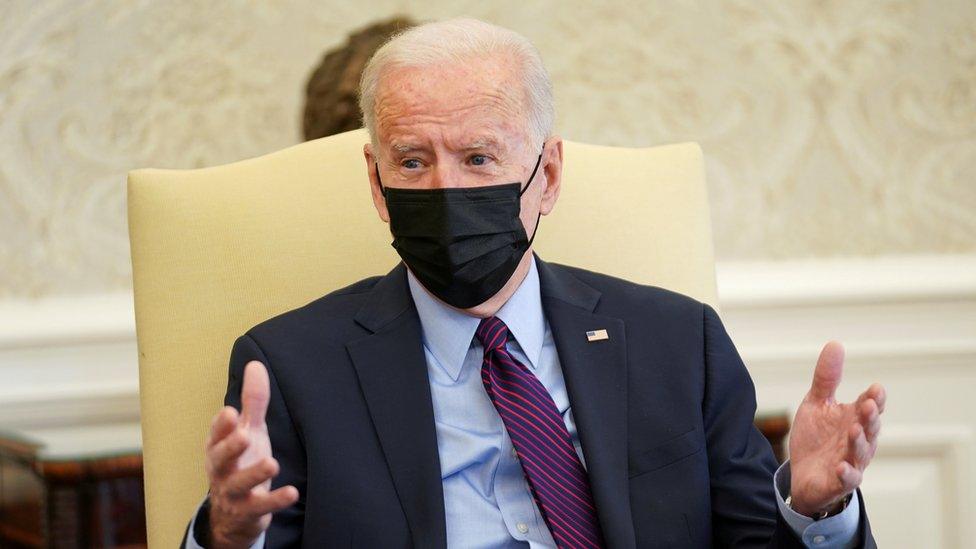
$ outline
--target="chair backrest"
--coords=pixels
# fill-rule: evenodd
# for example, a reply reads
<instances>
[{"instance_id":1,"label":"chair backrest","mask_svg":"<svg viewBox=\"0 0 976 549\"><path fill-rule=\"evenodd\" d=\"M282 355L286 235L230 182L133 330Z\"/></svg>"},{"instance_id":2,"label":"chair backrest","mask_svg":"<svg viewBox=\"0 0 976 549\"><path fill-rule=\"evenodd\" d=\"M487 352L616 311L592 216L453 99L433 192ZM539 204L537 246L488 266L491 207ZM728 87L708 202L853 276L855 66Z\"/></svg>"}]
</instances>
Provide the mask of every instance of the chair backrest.
<instances>
[{"instance_id":1,"label":"chair backrest","mask_svg":"<svg viewBox=\"0 0 976 549\"><path fill-rule=\"evenodd\" d=\"M378 219L370 199L362 146L369 139L362 129L297 145L271 154L219 167L193 170L139 169L128 174L128 206L138 340L147 512L150 546L174 547L207 488L203 465L204 443L210 419L222 404L231 343L254 324L365 277L385 273L398 262L387 226ZM542 219L535 248L544 260L573 265L679 291L715 305L716 297L711 231L700 147L692 143L641 149L614 148L566 142L563 191L554 212Z\"/></svg>"}]
</instances>

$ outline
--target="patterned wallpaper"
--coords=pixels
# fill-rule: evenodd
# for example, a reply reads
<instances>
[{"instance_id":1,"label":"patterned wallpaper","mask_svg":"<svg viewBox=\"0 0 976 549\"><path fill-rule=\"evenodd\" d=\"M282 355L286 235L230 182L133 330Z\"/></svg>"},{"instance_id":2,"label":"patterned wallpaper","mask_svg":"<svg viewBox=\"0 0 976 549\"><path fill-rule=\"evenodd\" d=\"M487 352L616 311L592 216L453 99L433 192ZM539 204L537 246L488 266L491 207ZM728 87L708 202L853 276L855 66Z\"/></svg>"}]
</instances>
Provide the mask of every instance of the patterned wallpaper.
<instances>
[{"instance_id":1,"label":"patterned wallpaper","mask_svg":"<svg viewBox=\"0 0 976 549\"><path fill-rule=\"evenodd\" d=\"M643 146L683 140L699 140L706 152L714 213L717 252L722 259L763 259L884 254L976 252L976 2L965 0L760 0L587 1L373 0L365 3L301 0L266 1L4 0L0 10L0 298L123 290L130 284L123 196L124 173L135 167L197 167L227 162L285 147L299 140L302 88L323 50L342 43L348 31L399 12L423 20L468 14L519 30L539 46L555 80L559 131L569 139L614 145Z\"/></svg>"}]
</instances>

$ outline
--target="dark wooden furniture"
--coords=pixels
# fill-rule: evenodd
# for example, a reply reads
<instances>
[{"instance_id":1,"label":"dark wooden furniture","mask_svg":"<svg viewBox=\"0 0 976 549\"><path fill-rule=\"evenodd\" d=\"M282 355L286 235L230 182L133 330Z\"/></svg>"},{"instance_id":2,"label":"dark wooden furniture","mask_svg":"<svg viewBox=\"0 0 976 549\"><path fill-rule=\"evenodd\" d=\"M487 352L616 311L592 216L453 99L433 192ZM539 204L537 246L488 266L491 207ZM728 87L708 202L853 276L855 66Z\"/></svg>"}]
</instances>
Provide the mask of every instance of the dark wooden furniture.
<instances>
[{"instance_id":1,"label":"dark wooden furniture","mask_svg":"<svg viewBox=\"0 0 976 549\"><path fill-rule=\"evenodd\" d=\"M790 420L788 414L784 412L782 413L763 413L758 415L755 419L755 423L764 436L769 441L778 462L783 464L787 455L787 438L790 428Z\"/></svg>"},{"instance_id":2,"label":"dark wooden furniture","mask_svg":"<svg viewBox=\"0 0 976 549\"><path fill-rule=\"evenodd\" d=\"M106 433L112 434L111 428L103 429L91 437L102 442L86 444L85 427L70 435L66 442L52 444L37 440L28 433L0 434L0 548L59 548L146 547L146 537L143 486L142 459L139 449L121 437L116 448L105 444Z\"/></svg>"}]
</instances>

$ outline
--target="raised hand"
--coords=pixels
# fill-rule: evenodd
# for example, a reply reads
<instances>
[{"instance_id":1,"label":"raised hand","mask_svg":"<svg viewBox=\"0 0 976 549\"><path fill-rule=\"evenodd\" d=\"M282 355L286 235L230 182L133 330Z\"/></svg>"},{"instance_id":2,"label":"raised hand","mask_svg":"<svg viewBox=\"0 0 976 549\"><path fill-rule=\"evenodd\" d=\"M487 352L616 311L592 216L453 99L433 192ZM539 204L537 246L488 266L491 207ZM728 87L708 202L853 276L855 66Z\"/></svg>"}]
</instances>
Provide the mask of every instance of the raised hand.
<instances>
[{"instance_id":1,"label":"raised hand","mask_svg":"<svg viewBox=\"0 0 976 549\"><path fill-rule=\"evenodd\" d=\"M881 425L880 416L884 409L886 397L884 388L879 384L873 384L852 403L838 403L835 398L835 392L841 381L844 357L844 348L838 342L828 342L819 357L811 387L796 413L790 436L791 484L792 508L799 513L812 517L837 510L841 501L860 485L864 471L875 454Z\"/></svg>"},{"instance_id":2,"label":"raised hand","mask_svg":"<svg viewBox=\"0 0 976 549\"><path fill-rule=\"evenodd\" d=\"M251 361L245 366L241 402L241 413L229 406L225 407L214 417L206 448L206 468L210 483L210 511L211 545L215 549L249 547L270 524L272 513L288 507L297 501L299 494L294 486L284 486L270 492L271 479L278 474L279 465L273 457L265 417L270 397L270 381L264 365L257 361Z\"/></svg>"}]
</instances>

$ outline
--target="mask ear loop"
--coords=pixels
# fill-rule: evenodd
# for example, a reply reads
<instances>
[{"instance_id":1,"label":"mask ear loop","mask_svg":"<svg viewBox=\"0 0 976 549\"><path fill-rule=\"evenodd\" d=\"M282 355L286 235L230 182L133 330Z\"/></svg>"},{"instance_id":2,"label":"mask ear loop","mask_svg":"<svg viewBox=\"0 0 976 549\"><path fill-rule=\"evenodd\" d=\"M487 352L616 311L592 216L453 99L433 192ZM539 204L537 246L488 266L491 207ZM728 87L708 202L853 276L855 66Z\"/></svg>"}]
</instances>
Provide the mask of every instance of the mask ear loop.
<instances>
[{"instance_id":1,"label":"mask ear loop","mask_svg":"<svg viewBox=\"0 0 976 549\"><path fill-rule=\"evenodd\" d=\"M541 160L545 145L544 143L542 150L539 155L535 166L525 187L520 191L519 196L520 198L533 182L538 169L541 164ZM541 219L541 208L538 214L532 236L529 240L527 247L531 247L537 232L539 223Z\"/></svg>"},{"instance_id":2,"label":"mask ear loop","mask_svg":"<svg viewBox=\"0 0 976 549\"><path fill-rule=\"evenodd\" d=\"M542 152L540 152L536 163L526 185L520 192L519 195L520 199L532 183L539 167L541 163Z\"/></svg>"},{"instance_id":3,"label":"mask ear loop","mask_svg":"<svg viewBox=\"0 0 976 549\"><path fill-rule=\"evenodd\" d=\"M378 163L374 163L374 167L379 185L381 190L381 194L385 199L386 197L386 190L384 186L383 185L378 167Z\"/></svg>"}]
</instances>

